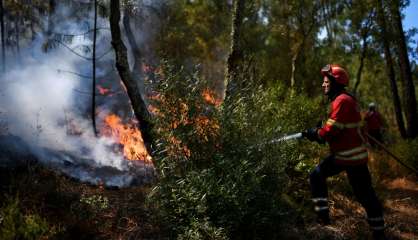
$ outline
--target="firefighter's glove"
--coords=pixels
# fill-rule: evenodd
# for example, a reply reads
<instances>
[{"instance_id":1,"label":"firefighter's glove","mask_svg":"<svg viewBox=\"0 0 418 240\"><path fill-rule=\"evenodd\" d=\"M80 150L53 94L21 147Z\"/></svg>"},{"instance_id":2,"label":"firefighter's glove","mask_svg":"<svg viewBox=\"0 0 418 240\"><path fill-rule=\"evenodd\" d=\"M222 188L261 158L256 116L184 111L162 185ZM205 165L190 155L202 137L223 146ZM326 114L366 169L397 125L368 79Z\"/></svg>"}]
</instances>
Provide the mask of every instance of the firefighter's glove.
<instances>
[{"instance_id":1,"label":"firefighter's glove","mask_svg":"<svg viewBox=\"0 0 418 240\"><path fill-rule=\"evenodd\" d=\"M306 130L302 133L303 137L304 137L311 141L315 141L319 142L319 138L317 130L319 129L316 128L311 128Z\"/></svg>"}]
</instances>

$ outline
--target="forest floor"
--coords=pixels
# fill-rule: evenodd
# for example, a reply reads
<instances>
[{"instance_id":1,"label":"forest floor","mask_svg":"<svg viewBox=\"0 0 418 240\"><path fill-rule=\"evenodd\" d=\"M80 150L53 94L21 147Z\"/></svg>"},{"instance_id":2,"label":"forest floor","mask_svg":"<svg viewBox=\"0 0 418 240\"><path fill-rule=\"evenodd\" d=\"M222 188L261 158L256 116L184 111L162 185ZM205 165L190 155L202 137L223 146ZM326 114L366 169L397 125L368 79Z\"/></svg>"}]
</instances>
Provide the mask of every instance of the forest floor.
<instances>
[{"instance_id":1,"label":"forest floor","mask_svg":"<svg viewBox=\"0 0 418 240\"><path fill-rule=\"evenodd\" d=\"M393 239L418 240L418 190L417 177L403 177L392 179L386 179L379 184L376 189L380 199L383 203L386 228L385 232L388 239ZM359 203L350 195L337 192L332 192L330 198L331 214L332 224L328 226L322 226L313 222L306 227L308 239L371 239L371 234L365 217L366 213Z\"/></svg>"},{"instance_id":2,"label":"forest floor","mask_svg":"<svg viewBox=\"0 0 418 240\"><path fill-rule=\"evenodd\" d=\"M101 186L93 186L81 183L36 164L11 170L0 167L0 207L5 206L10 199L19 199L19 210L24 214L37 214L47 221L49 230L43 239L169 239L164 233L163 227L157 221L152 204L148 204L146 198L147 193L151 190L151 186L126 188L122 189L108 189ZM343 175L330 179L330 200L332 224L328 226L323 226L316 224L312 215L302 213L300 218L304 219L301 223L289 222L289 235L283 239L370 239L370 234L364 211L358 202L354 198L351 189ZM418 177L411 175L394 176L375 177L376 190L384 205L387 239L418 239Z\"/></svg>"},{"instance_id":3,"label":"forest floor","mask_svg":"<svg viewBox=\"0 0 418 240\"><path fill-rule=\"evenodd\" d=\"M414 175L399 167L397 163L380 152L372 152L369 167L372 173L372 177L374 182L375 190L383 206L386 229L385 228L386 238L391 239L418 240L418 176ZM332 223L328 226L321 226L313 221L306 226L306 232L309 239L371 239L371 234L365 217L366 213L360 204L355 199L345 174L340 174L340 176L330 179L328 183L331 188L330 192L330 212ZM379 164L378 160L382 161Z\"/></svg>"}]
</instances>

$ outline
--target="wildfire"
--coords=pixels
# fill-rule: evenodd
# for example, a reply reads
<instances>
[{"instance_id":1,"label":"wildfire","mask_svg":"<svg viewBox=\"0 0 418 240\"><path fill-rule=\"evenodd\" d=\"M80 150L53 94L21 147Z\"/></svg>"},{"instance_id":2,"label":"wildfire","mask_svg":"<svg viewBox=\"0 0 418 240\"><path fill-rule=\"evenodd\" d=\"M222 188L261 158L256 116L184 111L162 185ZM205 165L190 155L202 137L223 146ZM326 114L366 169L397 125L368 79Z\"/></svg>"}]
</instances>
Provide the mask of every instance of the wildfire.
<instances>
[{"instance_id":1,"label":"wildfire","mask_svg":"<svg viewBox=\"0 0 418 240\"><path fill-rule=\"evenodd\" d=\"M123 153L126 159L131 160L141 160L147 162L151 162L151 157L148 153L145 147L140 130L131 123L123 124L121 119L117 115L111 114L105 117L104 122L104 126L101 132L106 136L111 137L120 144L121 148L123 148Z\"/></svg>"},{"instance_id":2,"label":"wildfire","mask_svg":"<svg viewBox=\"0 0 418 240\"><path fill-rule=\"evenodd\" d=\"M222 100L216 96L216 94L211 90L207 88L202 92L202 96L206 102L213 105L218 106L222 103Z\"/></svg>"}]
</instances>

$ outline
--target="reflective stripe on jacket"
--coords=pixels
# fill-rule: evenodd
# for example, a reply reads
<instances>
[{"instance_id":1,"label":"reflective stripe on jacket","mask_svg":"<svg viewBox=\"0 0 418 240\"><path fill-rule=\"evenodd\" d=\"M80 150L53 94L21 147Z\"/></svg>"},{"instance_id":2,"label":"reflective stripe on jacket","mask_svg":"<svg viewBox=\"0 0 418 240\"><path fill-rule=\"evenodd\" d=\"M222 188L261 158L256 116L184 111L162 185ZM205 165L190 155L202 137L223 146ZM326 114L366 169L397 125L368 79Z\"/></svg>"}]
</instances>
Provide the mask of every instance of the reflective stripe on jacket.
<instances>
[{"instance_id":1,"label":"reflective stripe on jacket","mask_svg":"<svg viewBox=\"0 0 418 240\"><path fill-rule=\"evenodd\" d=\"M318 133L320 137L324 139L329 143L331 152L335 155L336 161L337 163L347 165L354 165L366 163L368 159L368 154L367 149L364 144L365 142L361 131L362 125L360 110L356 99L345 92L343 92L333 100L330 105L330 109L329 118L322 128L319 129Z\"/></svg>"}]
</instances>

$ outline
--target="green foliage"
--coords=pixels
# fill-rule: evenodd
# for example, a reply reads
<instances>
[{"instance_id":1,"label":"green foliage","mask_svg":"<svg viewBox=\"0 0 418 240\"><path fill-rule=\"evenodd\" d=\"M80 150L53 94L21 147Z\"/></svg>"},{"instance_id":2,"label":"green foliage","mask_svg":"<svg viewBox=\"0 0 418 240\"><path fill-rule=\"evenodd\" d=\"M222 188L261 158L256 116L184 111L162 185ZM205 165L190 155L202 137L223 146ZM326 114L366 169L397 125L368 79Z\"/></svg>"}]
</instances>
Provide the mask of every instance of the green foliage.
<instances>
[{"instance_id":1,"label":"green foliage","mask_svg":"<svg viewBox=\"0 0 418 240\"><path fill-rule=\"evenodd\" d=\"M108 209L109 207L109 201L107 197L100 195L82 195L79 201L72 204L71 209L76 216L80 217L80 219L93 219L99 216L100 216L101 212Z\"/></svg>"},{"instance_id":2,"label":"green foliage","mask_svg":"<svg viewBox=\"0 0 418 240\"><path fill-rule=\"evenodd\" d=\"M9 198L4 205L0 210L0 239L8 240L19 239L38 239L43 236L46 236L50 231L48 223L37 214L24 214L19 206L19 200L16 196L16 198Z\"/></svg>"},{"instance_id":3,"label":"green foliage","mask_svg":"<svg viewBox=\"0 0 418 240\"><path fill-rule=\"evenodd\" d=\"M417 160L418 152L418 139L411 139L413 140L407 139L409 140L398 140L400 141L396 144L392 145L392 149L395 155L402 160L405 164L414 168L417 169L418 163L418 158Z\"/></svg>"},{"instance_id":4,"label":"green foliage","mask_svg":"<svg viewBox=\"0 0 418 240\"><path fill-rule=\"evenodd\" d=\"M319 119L318 100L312 101L305 96L289 98L284 87L268 89L248 82L243 85L219 107L203 100L202 92L207 90L204 82L199 77L199 73L189 74L182 69L177 70L166 63L160 76L157 99L153 104L158 110L158 118L156 124L156 135L159 140L155 154L156 165L160 173L160 181L151 194L152 203L156 203L167 228L171 230L173 235L181 239L188 238L218 239L247 237L257 239L278 238L279 234L277 230L281 222L281 217L287 208L280 197L286 189L290 176L286 169L293 168L301 160L305 160L312 151L312 147L300 146L308 142L291 142L287 144L267 144L271 139L279 137L288 132L296 132L315 125L315 120ZM203 127L201 119L205 119Z\"/></svg>"},{"instance_id":5,"label":"green foliage","mask_svg":"<svg viewBox=\"0 0 418 240\"><path fill-rule=\"evenodd\" d=\"M83 196L80 198L80 202L85 204L93 209L97 212L100 211L104 210L108 208L109 208L109 202L107 198L100 195L94 195L90 196Z\"/></svg>"},{"instance_id":6,"label":"green foliage","mask_svg":"<svg viewBox=\"0 0 418 240\"><path fill-rule=\"evenodd\" d=\"M163 11L166 17L161 19L161 36L155 44L160 57L174 61L178 64L183 65L190 70L197 64L201 64L202 72L206 79L211 79L211 86L215 87L222 83L223 80L225 56L228 49L230 29L230 5L228 1L208 0L196 0L192 1L186 0L178 0L174 1L168 1Z\"/></svg>"},{"instance_id":7,"label":"green foliage","mask_svg":"<svg viewBox=\"0 0 418 240\"><path fill-rule=\"evenodd\" d=\"M227 238L224 233L222 228L214 228L210 222L206 219L201 220L193 219L191 222L190 227L183 232L185 233L180 234L178 237L179 240L205 240L203 239L212 240L222 240L227 239Z\"/></svg>"}]
</instances>

